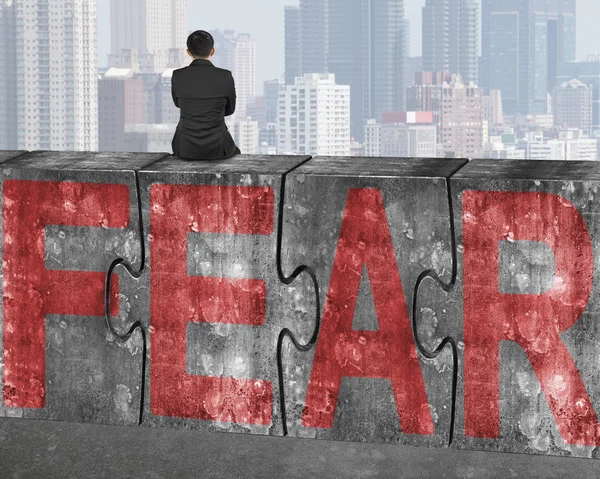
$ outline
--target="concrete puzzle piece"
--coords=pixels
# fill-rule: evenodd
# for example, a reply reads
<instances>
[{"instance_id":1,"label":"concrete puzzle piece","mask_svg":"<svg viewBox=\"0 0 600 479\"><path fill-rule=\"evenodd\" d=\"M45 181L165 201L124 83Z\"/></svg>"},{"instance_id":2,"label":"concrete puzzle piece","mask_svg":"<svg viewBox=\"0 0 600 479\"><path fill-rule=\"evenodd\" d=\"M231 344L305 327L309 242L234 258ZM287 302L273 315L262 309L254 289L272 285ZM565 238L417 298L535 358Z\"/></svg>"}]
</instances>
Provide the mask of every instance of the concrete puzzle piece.
<instances>
[{"instance_id":1,"label":"concrete puzzle piece","mask_svg":"<svg viewBox=\"0 0 600 479\"><path fill-rule=\"evenodd\" d=\"M413 289L424 269L432 270L441 276L452 268L451 231L449 218L447 180L466 160L316 157L287 176L282 265L289 271L288 265L308 264L315 273L320 286L321 322L316 348L306 352L298 351L286 338L282 347L287 422L289 435L333 440L417 444L435 446L447 445L452 421L452 353L446 350L433 359L419 359L411 325ZM424 347L432 352L444 338L444 325L437 324L434 317L423 317L417 329ZM298 325L291 332L305 345L314 332L312 322Z\"/></svg>"},{"instance_id":2,"label":"concrete puzzle piece","mask_svg":"<svg viewBox=\"0 0 600 479\"><path fill-rule=\"evenodd\" d=\"M0 150L0 164L10 160L26 153L28 152L26 151L18 151L4 150Z\"/></svg>"},{"instance_id":3,"label":"concrete puzzle piece","mask_svg":"<svg viewBox=\"0 0 600 479\"><path fill-rule=\"evenodd\" d=\"M12 158L1 165L2 230L3 297L1 339L4 360L0 364L3 398L0 407L0 416L130 425L139 423L142 368L142 342L138 334L126 343L118 342L109 331L103 318L105 312L104 291L107 268L116 257L124 257L134 264L141 260L141 247L135 170L162 158L164 154L61 152L37 151ZM114 328L125 328L127 303L117 301L112 308Z\"/></svg>"},{"instance_id":4,"label":"concrete puzzle piece","mask_svg":"<svg viewBox=\"0 0 600 479\"><path fill-rule=\"evenodd\" d=\"M600 166L592 162L514 161L474 160L450 178L457 245L457 281L453 291L419 300L451 327L459 346L459 375L454 447L534 454L599 457L600 433L597 411L600 407L600 379L597 359L600 355L598 316L600 293L597 279L600 254L599 188L600 184Z\"/></svg>"},{"instance_id":5,"label":"concrete puzzle piece","mask_svg":"<svg viewBox=\"0 0 600 479\"><path fill-rule=\"evenodd\" d=\"M143 425L274 435L283 435L283 423L279 408L279 392L276 355L278 336L282 329L304 319L311 322L314 299L296 290L311 287L310 282L299 280L292 286L280 282L277 265L279 209L283 175L310 159L302 156L276 157L240 155L229 160L214 162L194 162L168 157L139 172L145 247L145 268L138 275L130 275L120 264L114 271L119 275L122 294L132 305L130 324L137 320L148 330Z\"/></svg>"}]
</instances>

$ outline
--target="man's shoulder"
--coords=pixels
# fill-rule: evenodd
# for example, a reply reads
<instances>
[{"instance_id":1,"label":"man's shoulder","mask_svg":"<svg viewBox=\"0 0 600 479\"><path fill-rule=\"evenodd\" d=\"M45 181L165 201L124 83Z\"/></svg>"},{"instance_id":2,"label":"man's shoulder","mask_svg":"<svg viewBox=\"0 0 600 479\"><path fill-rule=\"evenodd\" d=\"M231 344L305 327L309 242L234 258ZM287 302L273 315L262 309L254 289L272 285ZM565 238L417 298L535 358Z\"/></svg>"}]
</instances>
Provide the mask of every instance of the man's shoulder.
<instances>
[{"instance_id":1,"label":"man's shoulder","mask_svg":"<svg viewBox=\"0 0 600 479\"><path fill-rule=\"evenodd\" d=\"M228 76L232 74L230 70L225 69L218 67L215 66L214 69L218 71L222 74Z\"/></svg>"},{"instance_id":2,"label":"man's shoulder","mask_svg":"<svg viewBox=\"0 0 600 479\"><path fill-rule=\"evenodd\" d=\"M189 73L193 71L197 71L193 66L188 66L173 70L172 76L179 75ZM220 74L224 76L232 76L231 70L229 70L214 66L214 67L208 69L209 72ZM208 70L204 69L199 70L204 72Z\"/></svg>"}]
</instances>

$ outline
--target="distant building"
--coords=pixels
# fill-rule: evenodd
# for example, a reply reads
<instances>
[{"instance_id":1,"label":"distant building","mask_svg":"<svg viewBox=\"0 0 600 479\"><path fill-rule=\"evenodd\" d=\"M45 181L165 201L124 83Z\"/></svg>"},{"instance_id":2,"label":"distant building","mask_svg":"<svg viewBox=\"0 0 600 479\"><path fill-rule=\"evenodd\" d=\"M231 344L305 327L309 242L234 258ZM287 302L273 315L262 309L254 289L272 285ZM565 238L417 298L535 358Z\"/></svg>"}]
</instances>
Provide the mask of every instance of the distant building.
<instances>
[{"instance_id":1,"label":"distant building","mask_svg":"<svg viewBox=\"0 0 600 479\"><path fill-rule=\"evenodd\" d=\"M99 130L98 134L99 146L99 151L128 152L125 140L125 126L144 123L145 119L144 102L144 84L142 78L133 78L133 70L110 68L98 82L98 114Z\"/></svg>"},{"instance_id":2,"label":"distant building","mask_svg":"<svg viewBox=\"0 0 600 479\"><path fill-rule=\"evenodd\" d=\"M261 147L265 146L269 148L269 151L275 151L270 154L277 154L278 148L278 128L277 123L267 123L265 128L260 130L259 135L259 139Z\"/></svg>"},{"instance_id":3,"label":"distant building","mask_svg":"<svg viewBox=\"0 0 600 479\"><path fill-rule=\"evenodd\" d=\"M325 44L327 49L327 72L334 74L338 84L350 86L351 104L351 134L359 142L363 141L365 121L371 118L379 118L383 111L405 111L405 101L404 72L406 58L403 44L405 40L404 0L351 1L347 0L328 0L328 35L326 43L319 43L318 50L322 50ZM307 26L303 16L302 20L303 28L315 28L312 24ZM305 73L312 73L303 66ZM303 52L304 60L307 55ZM303 41L302 48L306 47Z\"/></svg>"},{"instance_id":4,"label":"distant building","mask_svg":"<svg viewBox=\"0 0 600 479\"><path fill-rule=\"evenodd\" d=\"M381 156L381 124L375 119L368 119L365 125L364 148L364 152L365 156L370 157L377 157Z\"/></svg>"},{"instance_id":5,"label":"distant building","mask_svg":"<svg viewBox=\"0 0 600 479\"><path fill-rule=\"evenodd\" d=\"M301 11L299 7L289 6L284 6L284 30L285 70L285 84L290 85L294 84L295 78L302 76L301 71L301 22Z\"/></svg>"},{"instance_id":6,"label":"distant building","mask_svg":"<svg viewBox=\"0 0 600 479\"><path fill-rule=\"evenodd\" d=\"M554 102L554 114L555 126L563 128L576 128L581 130L588 135L592 133L593 105L593 95L592 88L578 80L573 79L559 85L555 88L553 96Z\"/></svg>"},{"instance_id":7,"label":"distant building","mask_svg":"<svg viewBox=\"0 0 600 479\"><path fill-rule=\"evenodd\" d=\"M258 96L250 99L247 108L247 117L257 122L260 130L266 127L267 120L266 117L266 102L264 96Z\"/></svg>"},{"instance_id":8,"label":"distant building","mask_svg":"<svg viewBox=\"0 0 600 479\"><path fill-rule=\"evenodd\" d=\"M529 137L519 141L519 148L524 149L526 159L533 160L550 160L565 161L566 159L565 142L557 139L547 139L542 136L544 135L533 135L532 133Z\"/></svg>"},{"instance_id":9,"label":"distant building","mask_svg":"<svg viewBox=\"0 0 600 479\"><path fill-rule=\"evenodd\" d=\"M352 137L350 145L350 156L353 157L363 157L364 155L364 148L363 144L356 142Z\"/></svg>"},{"instance_id":10,"label":"distant building","mask_svg":"<svg viewBox=\"0 0 600 479\"><path fill-rule=\"evenodd\" d=\"M563 62L575 61L576 51L576 0L482 0L482 49L480 85L486 93L491 89L500 90L502 94L504 112L509 115L540 114L549 113L547 107L547 94L551 93L557 82L558 65Z\"/></svg>"},{"instance_id":11,"label":"distant building","mask_svg":"<svg viewBox=\"0 0 600 479\"><path fill-rule=\"evenodd\" d=\"M172 93L172 81L173 69L168 69L161 74L159 82L159 95L158 100L160 112L160 123L167 124L177 124L180 119L180 110L174 103Z\"/></svg>"},{"instance_id":12,"label":"distant building","mask_svg":"<svg viewBox=\"0 0 600 479\"><path fill-rule=\"evenodd\" d=\"M567 130L557 130L553 132L532 131L527 133L523 139L518 140L517 148L524 151L526 159L539 160L580 161L598 161L598 140L586 137L582 131L577 129L569 129ZM554 135L550 138L548 134Z\"/></svg>"},{"instance_id":13,"label":"distant building","mask_svg":"<svg viewBox=\"0 0 600 479\"><path fill-rule=\"evenodd\" d=\"M234 78L237 97L236 111L233 116L244 120L247 116L247 105L251 98L256 96L256 51L255 42L251 35L242 33L238 33L232 30L216 30L210 33L214 36L216 52L212 60L213 64L218 67L231 71Z\"/></svg>"},{"instance_id":14,"label":"distant building","mask_svg":"<svg viewBox=\"0 0 600 479\"><path fill-rule=\"evenodd\" d=\"M416 85L416 76L418 73L423 71L422 61L422 57L408 57L405 64L405 84L406 88Z\"/></svg>"},{"instance_id":15,"label":"distant building","mask_svg":"<svg viewBox=\"0 0 600 479\"><path fill-rule=\"evenodd\" d=\"M565 146L566 150L565 157L566 161L598 161L598 140L589 138L579 138L577 139L565 140Z\"/></svg>"},{"instance_id":16,"label":"distant building","mask_svg":"<svg viewBox=\"0 0 600 479\"><path fill-rule=\"evenodd\" d=\"M501 92L498 90L491 90L489 95L482 96L483 117L490 127L504 124L504 117L503 113Z\"/></svg>"},{"instance_id":17,"label":"distant building","mask_svg":"<svg viewBox=\"0 0 600 479\"><path fill-rule=\"evenodd\" d=\"M407 111L433 112L434 123L438 132L438 143L441 143L441 120L442 98L442 86L445 81L451 81L451 75L446 72L418 72L415 76L415 85L407 88L406 98L407 98Z\"/></svg>"},{"instance_id":18,"label":"distant building","mask_svg":"<svg viewBox=\"0 0 600 479\"><path fill-rule=\"evenodd\" d=\"M593 105L592 112L592 130L595 132L600 132L600 56L593 56L584 62L577 62L561 63L559 66L557 80L559 84L569 81L574 78L579 80L584 84L592 86Z\"/></svg>"},{"instance_id":19,"label":"distant building","mask_svg":"<svg viewBox=\"0 0 600 479\"><path fill-rule=\"evenodd\" d=\"M77 0L69 1L67 9L63 0L34 0L22 1L2 0L0 4L0 129L0 148L32 150L54 150L95 151L98 147L98 80L96 54L96 2Z\"/></svg>"},{"instance_id":20,"label":"distant building","mask_svg":"<svg viewBox=\"0 0 600 479\"><path fill-rule=\"evenodd\" d=\"M234 132L234 141L243 154L258 154L260 145L259 140L259 129L258 122L253 120L249 117L244 120L236 120Z\"/></svg>"},{"instance_id":21,"label":"distant building","mask_svg":"<svg viewBox=\"0 0 600 479\"><path fill-rule=\"evenodd\" d=\"M301 78L297 78L294 85L287 85L280 98L279 119L279 136L278 151L312 155L350 156L350 87L346 85L336 85L334 74L307 74Z\"/></svg>"},{"instance_id":22,"label":"distant building","mask_svg":"<svg viewBox=\"0 0 600 479\"><path fill-rule=\"evenodd\" d=\"M268 80L264 82L263 87L264 95L265 99L265 103L266 123L277 123L278 102L281 85L278 79L273 80Z\"/></svg>"},{"instance_id":23,"label":"distant building","mask_svg":"<svg viewBox=\"0 0 600 479\"><path fill-rule=\"evenodd\" d=\"M134 152L141 152L172 153L172 142L177 124L140 124L138 125L125 125L125 140L127 151Z\"/></svg>"},{"instance_id":24,"label":"distant building","mask_svg":"<svg viewBox=\"0 0 600 479\"><path fill-rule=\"evenodd\" d=\"M479 0L426 0L422 13L423 71L447 71L461 75L464 81L468 83L473 82L477 84L479 80L479 15L480 11Z\"/></svg>"},{"instance_id":25,"label":"distant building","mask_svg":"<svg viewBox=\"0 0 600 479\"><path fill-rule=\"evenodd\" d=\"M300 12L299 27L300 25L300 71L298 76L315 73L328 73L328 70L329 30L331 23L330 12L335 9L335 5L332 5L332 0L300 0L299 4ZM352 5L345 5L349 11Z\"/></svg>"},{"instance_id":26,"label":"distant building","mask_svg":"<svg viewBox=\"0 0 600 479\"><path fill-rule=\"evenodd\" d=\"M391 124L382 124L381 131L381 146L380 155L385 157L428 158L435 158L437 154L436 130L434 125L393 123Z\"/></svg>"},{"instance_id":27,"label":"distant building","mask_svg":"<svg viewBox=\"0 0 600 479\"><path fill-rule=\"evenodd\" d=\"M188 64L190 59L185 53L188 30L188 0L111 0L110 8L111 36L111 52L108 61L110 67L131 68L136 72L151 73L159 73L168 68L178 68Z\"/></svg>"},{"instance_id":28,"label":"distant building","mask_svg":"<svg viewBox=\"0 0 600 479\"><path fill-rule=\"evenodd\" d=\"M534 115L531 114L527 115L504 115L504 120L505 124L510 125L518 129L527 131L538 130L551 130L554 126L554 115L550 114L546 114Z\"/></svg>"},{"instance_id":29,"label":"distant building","mask_svg":"<svg viewBox=\"0 0 600 479\"><path fill-rule=\"evenodd\" d=\"M437 156L437 146L436 129L433 123L433 114L429 112L387 112L382 115L382 122L378 123L374 120L369 120L365 127L365 155L373 157L381 156L385 157L432 158Z\"/></svg>"},{"instance_id":30,"label":"distant building","mask_svg":"<svg viewBox=\"0 0 600 479\"><path fill-rule=\"evenodd\" d=\"M19 142L18 135L17 107L19 102L17 98L18 80L14 70L17 64L16 5L11 1L0 1L0 83L1 87L0 92L0 150L17 150ZM19 43L23 43L23 39Z\"/></svg>"},{"instance_id":31,"label":"distant building","mask_svg":"<svg viewBox=\"0 0 600 479\"><path fill-rule=\"evenodd\" d=\"M483 90L478 88L472 83L466 85L462 83L459 75L453 75L451 82L445 82L442 86L440 125L441 150L446 154L453 153L455 157L477 158L481 156L483 145L483 113L482 104Z\"/></svg>"}]
</instances>

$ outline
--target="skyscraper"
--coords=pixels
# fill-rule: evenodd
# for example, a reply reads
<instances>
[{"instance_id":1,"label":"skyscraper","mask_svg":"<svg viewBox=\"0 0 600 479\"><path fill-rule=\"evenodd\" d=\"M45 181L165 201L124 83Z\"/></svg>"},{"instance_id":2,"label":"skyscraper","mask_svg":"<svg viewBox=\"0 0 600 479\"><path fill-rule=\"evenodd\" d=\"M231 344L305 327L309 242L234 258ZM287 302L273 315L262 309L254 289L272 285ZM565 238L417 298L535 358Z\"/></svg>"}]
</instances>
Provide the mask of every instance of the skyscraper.
<instances>
[{"instance_id":1,"label":"skyscraper","mask_svg":"<svg viewBox=\"0 0 600 479\"><path fill-rule=\"evenodd\" d=\"M296 77L301 76L301 59L300 55L301 49L301 11L299 7L287 6L284 9L284 18L285 40L284 48L285 52L285 85L293 85Z\"/></svg>"},{"instance_id":2,"label":"skyscraper","mask_svg":"<svg viewBox=\"0 0 600 479\"><path fill-rule=\"evenodd\" d=\"M562 62L574 61L576 48L576 0L482 0L482 38L481 85L487 93L490 89L501 90L504 110L506 114L547 114L547 97L557 83L558 66Z\"/></svg>"},{"instance_id":3,"label":"skyscraper","mask_svg":"<svg viewBox=\"0 0 600 479\"><path fill-rule=\"evenodd\" d=\"M422 23L423 71L446 71L460 74L465 82L479 82L479 38L479 0L427 0L423 8Z\"/></svg>"},{"instance_id":4,"label":"skyscraper","mask_svg":"<svg viewBox=\"0 0 600 479\"><path fill-rule=\"evenodd\" d=\"M9 117L0 117L0 124L8 123L9 127L1 129L0 148L5 147L32 150L98 150L97 73L96 48L96 0L22 0L15 2L4 0L0 5L0 42L2 77L13 76L0 87L0 115L8 113Z\"/></svg>"},{"instance_id":5,"label":"skyscraper","mask_svg":"<svg viewBox=\"0 0 600 479\"><path fill-rule=\"evenodd\" d=\"M468 84L461 83L460 75L453 75L451 80L442 84L440 124L440 131L441 147L446 154L452 153L455 157L474 158L481 156L483 147L483 111L482 104L483 90L476 87L474 83Z\"/></svg>"},{"instance_id":6,"label":"skyscraper","mask_svg":"<svg viewBox=\"0 0 600 479\"><path fill-rule=\"evenodd\" d=\"M329 6L330 0L300 0L300 76L310 73L327 73L328 40L329 20L329 14L330 10Z\"/></svg>"},{"instance_id":7,"label":"skyscraper","mask_svg":"<svg viewBox=\"0 0 600 479\"><path fill-rule=\"evenodd\" d=\"M251 35L230 30L218 30L211 32L215 41L215 47L216 53L212 60L215 66L229 70L232 72L235 82L237 98L236 112L230 121L234 121L235 118L246 119L246 110L249 100L256 95L256 51L255 42Z\"/></svg>"},{"instance_id":8,"label":"skyscraper","mask_svg":"<svg viewBox=\"0 0 600 479\"><path fill-rule=\"evenodd\" d=\"M403 25L404 13L404 0L329 0L328 59L328 71L335 74L336 81L343 85L350 85L351 103L351 125L352 137L361 142L364 136L365 121L372 118L379 118L384 111L403 111L405 102L404 71L405 66Z\"/></svg>"},{"instance_id":9,"label":"skyscraper","mask_svg":"<svg viewBox=\"0 0 600 479\"><path fill-rule=\"evenodd\" d=\"M16 94L17 88L17 77L15 74L15 69L17 64L15 39L16 41L16 33L15 29L16 19L15 15L16 9L12 0L0 0L0 85L2 85L2 89L0 89L0 149L17 149L18 142L17 133L17 98Z\"/></svg>"},{"instance_id":10,"label":"skyscraper","mask_svg":"<svg viewBox=\"0 0 600 479\"><path fill-rule=\"evenodd\" d=\"M122 66L122 56L125 51L131 51L134 58L139 61L142 71L160 73L166 69L169 62L169 50L178 48L181 53L185 51L188 32L188 0L111 0L110 16L111 20L111 54L109 58L109 66ZM182 63L186 58L181 55Z\"/></svg>"}]
</instances>

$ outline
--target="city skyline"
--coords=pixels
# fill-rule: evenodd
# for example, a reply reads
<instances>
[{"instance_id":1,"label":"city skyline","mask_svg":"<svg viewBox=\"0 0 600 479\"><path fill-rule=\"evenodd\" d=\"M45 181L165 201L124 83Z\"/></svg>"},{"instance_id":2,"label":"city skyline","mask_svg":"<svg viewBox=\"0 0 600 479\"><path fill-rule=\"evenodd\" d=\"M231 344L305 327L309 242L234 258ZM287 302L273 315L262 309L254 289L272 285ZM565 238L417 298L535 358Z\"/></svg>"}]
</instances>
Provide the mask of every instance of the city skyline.
<instances>
[{"instance_id":1,"label":"city skyline","mask_svg":"<svg viewBox=\"0 0 600 479\"><path fill-rule=\"evenodd\" d=\"M284 5L298 6L299 0L261 0L261 8L258 12L253 3L242 0L228 0L206 4L197 2L190 2L189 23L190 29L232 29L242 33L249 33L255 38L256 44L257 72L257 85L260 91L264 80L281 77L284 72ZM586 14L577 16L577 60L585 60L588 55L600 51L600 36L595 34L596 21L600 16L600 4L595 0L577 0L577 10ZM110 0L98 0L98 58L100 66L105 66L110 48ZM405 16L411 23L411 56L421 56L421 10L426 0L405 0Z\"/></svg>"}]
</instances>

